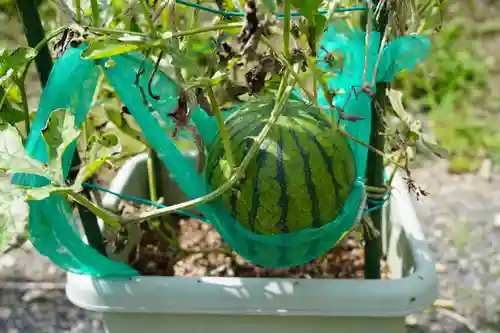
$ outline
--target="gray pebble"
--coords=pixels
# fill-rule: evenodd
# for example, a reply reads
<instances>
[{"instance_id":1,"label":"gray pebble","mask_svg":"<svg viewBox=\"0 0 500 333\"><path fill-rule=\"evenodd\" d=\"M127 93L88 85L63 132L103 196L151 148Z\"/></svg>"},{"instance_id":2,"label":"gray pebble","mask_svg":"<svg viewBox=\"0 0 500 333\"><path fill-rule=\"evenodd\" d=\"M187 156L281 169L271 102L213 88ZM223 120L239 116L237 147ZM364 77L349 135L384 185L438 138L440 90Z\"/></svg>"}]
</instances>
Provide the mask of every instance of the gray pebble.
<instances>
[{"instance_id":1,"label":"gray pebble","mask_svg":"<svg viewBox=\"0 0 500 333\"><path fill-rule=\"evenodd\" d=\"M441 296L455 301L456 311L480 328L488 321L492 322L500 312L500 277L492 272L499 272L500 233L496 223L500 224L500 174L491 174L488 180L475 175L451 175L446 172L447 164L444 160L413 171L412 175L417 182L431 193L427 198L415 203L415 207L431 249L437 262L446 265L447 269L439 269L439 283ZM437 316L437 324L431 324L429 316L420 316L418 324L426 328L423 332L469 332L464 326L449 318ZM500 333L500 326L497 331L492 331L496 333ZM438 331L437 325L441 325Z\"/></svg>"}]
</instances>

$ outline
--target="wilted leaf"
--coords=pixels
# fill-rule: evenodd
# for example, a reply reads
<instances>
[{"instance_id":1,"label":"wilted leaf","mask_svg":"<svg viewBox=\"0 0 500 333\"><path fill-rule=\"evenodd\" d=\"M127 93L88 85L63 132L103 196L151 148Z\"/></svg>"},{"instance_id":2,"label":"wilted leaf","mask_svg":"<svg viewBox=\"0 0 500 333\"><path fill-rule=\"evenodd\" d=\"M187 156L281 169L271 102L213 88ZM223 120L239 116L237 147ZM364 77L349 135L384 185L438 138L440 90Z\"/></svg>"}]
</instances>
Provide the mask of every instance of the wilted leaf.
<instances>
[{"instance_id":1,"label":"wilted leaf","mask_svg":"<svg viewBox=\"0 0 500 333\"><path fill-rule=\"evenodd\" d=\"M391 105L396 115L402 122L406 124L410 124L413 120L411 115L406 111L403 105L402 100L403 93L400 91L393 89L388 89L386 93L389 99Z\"/></svg>"},{"instance_id":2,"label":"wilted leaf","mask_svg":"<svg viewBox=\"0 0 500 333\"><path fill-rule=\"evenodd\" d=\"M442 147L425 134L422 133L420 137L421 140L424 145L429 149L437 156L441 158L448 158L449 152L448 154L448 150Z\"/></svg>"},{"instance_id":3,"label":"wilted leaf","mask_svg":"<svg viewBox=\"0 0 500 333\"><path fill-rule=\"evenodd\" d=\"M0 174L0 252L9 245L15 236L24 233L24 229L27 222L29 212L29 208L26 202L26 193L20 188L12 184L10 178L5 174Z\"/></svg>"},{"instance_id":4,"label":"wilted leaf","mask_svg":"<svg viewBox=\"0 0 500 333\"><path fill-rule=\"evenodd\" d=\"M78 137L81 131L75 127L75 122L74 115L66 109L57 109L52 112L46 126L42 131L42 135L48 146L49 166L56 174L57 182L61 184L65 182L62 173L62 157L67 149Z\"/></svg>"},{"instance_id":5,"label":"wilted leaf","mask_svg":"<svg viewBox=\"0 0 500 333\"><path fill-rule=\"evenodd\" d=\"M129 52L136 51L142 48L146 48L150 46L145 40L137 42L127 41L122 41L114 39L107 39L103 40L98 40L91 42L89 46L82 52L81 57L88 60L95 60L99 59L106 58Z\"/></svg>"},{"instance_id":6,"label":"wilted leaf","mask_svg":"<svg viewBox=\"0 0 500 333\"><path fill-rule=\"evenodd\" d=\"M421 124L419 121L415 121L413 118L405 109L402 102L402 92L394 89L387 90L387 95L390 101L392 108L396 115L405 125L409 131L409 139L414 141L421 140L424 145L429 149L437 156L441 158L445 158L449 155L446 149L440 146L428 136L421 131Z\"/></svg>"},{"instance_id":7,"label":"wilted leaf","mask_svg":"<svg viewBox=\"0 0 500 333\"><path fill-rule=\"evenodd\" d=\"M111 157L121 152L121 147L119 138L114 134L106 133L101 136L97 135L92 136L89 140L89 143L87 147L85 158L85 163L81 168L75 180L75 186L79 187L90 177Z\"/></svg>"},{"instance_id":8,"label":"wilted leaf","mask_svg":"<svg viewBox=\"0 0 500 333\"><path fill-rule=\"evenodd\" d=\"M48 171L41 162L28 156L24 148L21 137L18 132L17 129L9 124L5 123L5 124L0 125L0 170L9 174L18 173L26 173L39 175L48 177L49 175Z\"/></svg>"}]
</instances>

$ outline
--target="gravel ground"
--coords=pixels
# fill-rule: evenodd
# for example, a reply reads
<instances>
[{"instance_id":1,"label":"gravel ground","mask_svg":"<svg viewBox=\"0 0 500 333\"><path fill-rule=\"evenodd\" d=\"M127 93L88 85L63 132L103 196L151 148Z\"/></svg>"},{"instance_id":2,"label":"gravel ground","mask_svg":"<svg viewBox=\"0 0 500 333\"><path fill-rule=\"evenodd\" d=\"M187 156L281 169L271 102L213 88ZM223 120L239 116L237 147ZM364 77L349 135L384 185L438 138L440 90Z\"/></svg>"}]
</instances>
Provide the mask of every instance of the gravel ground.
<instances>
[{"instance_id":1,"label":"gravel ground","mask_svg":"<svg viewBox=\"0 0 500 333\"><path fill-rule=\"evenodd\" d=\"M443 310L432 310L415 318L410 318L411 323L426 323L428 330L423 332L473 332L478 330L483 333L500 333L500 172L492 173L487 162L477 175L451 175L446 172L447 162L443 162L428 164L414 171L413 177L431 194L415 204L431 249L434 253L440 280L440 292L442 299L453 300L456 313ZM435 319L440 319L436 324ZM470 328L466 329L467 323Z\"/></svg>"},{"instance_id":2,"label":"gravel ground","mask_svg":"<svg viewBox=\"0 0 500 333\"><path fill-rule=\"evenodd\" d=\"M429 309L408 318L408 333L464 333L469 332L500 333L500 226L500 174L492 175L485 171L480 175L465 175L459 176L447 174L445 161L427 165L414 171L414 177L431 195L415 204L437 262L437 267L440 277L440 292L443 299L453 301L455 310ZM0 259L0 333L28 333L76 332L103 333L102 323L99 315L78 309L67 300L64 293L64 274L27 246L13 254Z\"/></svg>"}]
</instances>

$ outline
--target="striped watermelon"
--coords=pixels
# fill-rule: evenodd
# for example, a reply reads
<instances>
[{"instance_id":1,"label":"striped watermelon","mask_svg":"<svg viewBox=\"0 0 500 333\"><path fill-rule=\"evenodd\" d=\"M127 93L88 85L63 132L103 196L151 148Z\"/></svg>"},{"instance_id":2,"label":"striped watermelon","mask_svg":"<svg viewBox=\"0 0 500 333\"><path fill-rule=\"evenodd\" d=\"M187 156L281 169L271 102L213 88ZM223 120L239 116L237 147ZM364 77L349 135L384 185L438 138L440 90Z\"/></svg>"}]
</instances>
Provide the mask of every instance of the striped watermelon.
<instances>
[{"instance_id":1,"label":"striped watermelon","mask_svg":"<svg viewBox=\"0 0 500 333\"><path fill-rule=\"evenodd\" d=\"M261 234L275 234L292 232L307 228L317 228L335 219L348 196L355 180L355 169L353 156L348 144L342 134L334 130L318 108L304 104L303 102L290 100L246 170L245 177L229 191L222 196L222 200L234 219L253 232ZM230 138L235 162L239 165L267 121L274 105L274 99L264 98L259 101L251 102L244 105L224 122ZM208 150L206 169L207 182L215 189L231 177L221 139L218 135Z\"/></svg>"}]
</instances>

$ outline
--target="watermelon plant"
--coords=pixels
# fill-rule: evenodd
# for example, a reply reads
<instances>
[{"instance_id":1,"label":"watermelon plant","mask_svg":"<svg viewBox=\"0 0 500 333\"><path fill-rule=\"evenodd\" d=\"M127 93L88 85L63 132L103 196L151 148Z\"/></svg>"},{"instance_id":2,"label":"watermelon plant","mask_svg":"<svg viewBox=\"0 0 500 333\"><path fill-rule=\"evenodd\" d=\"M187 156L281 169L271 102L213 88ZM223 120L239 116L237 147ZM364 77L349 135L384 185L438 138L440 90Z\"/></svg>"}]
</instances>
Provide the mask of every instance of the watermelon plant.
<instances>
[{"instance_id":1,"label":"watermelon plant","mask_svg":"<svg viewBox=\"0 0 500 333\"><path fill-rule=\"evenodd\" d=\"M387 198L396 169L403 169L410 190L422 195L428 194L411 179L409 157L416 142L420 141L441 157L446 152L423 134L419 126L404 109L400 92L390 89L389 83L377 83L377 70L382 67L382 54L389 42L414 33L422 19L429 20L441 6L440 1L361 1L357 4L339 1L230 1L200 4L183 1L134 1L129 4L122 2L102 8L96 0L87 3L57 1L59 7L73 22L29 41L30 47L4 51L1 56L1 83L5 93L1 101L2 137L4 143L0 152L0 168L8 174L28 174L41 176L44 180L28 185L14 179L16 194L31 202L46 200L55 194L79 207L87 238L92 246L105 256L104 243L113 243L114 250L121 246L116 237L133 239L129 226L140 225L143 232L152 233L177 249L176 258L188 255L180 243L178 225L166 222L165 216L188 214L186 210L221 198L225 208L243 228L260 235L274 235L321 228L337 218L354 186L357 168L351 145L360 145L369 150L365 183L369 199L363 219L367 278L378 278L380 274L381 245L377 235L381 219L380 208ZM40 134L47 145L47 157L42 161L26 153L22 147L25 137L19 129L30 130L32 118L27 103L25 81L28 68L48 43L52 44L53 56L63 63L66 54L80 51L80 58L96 64L100 73L88 118L77 119L77 105L52 111ZM158 186L159 154L147 140L148 133L139 129L136 113L122 102L106 74L122 59L140 59L133 79L126 83L140 92L141 100L166 134L174 138L177 145L198 149L198 170L213 190L206 195L169 207L161 205L162 188ZM94 192L105 189L95 183L96 176L107 166L117 167L131 153L147 151L150 198L129 198L160 209L144 209L126 216L102 208ZM347 92L331 88L330 80L339 77L353 60L319 44L331 25L347 39L364 29L364 63L362 83ZM371 142L361 141L347 131L349 124L364 121L362 116L345 110L334 101L341 95L352 101L364 95L372 105ZM200 118L213 120L218 129L210 141L196 122ZM373 30L380 32L373 74L368 73ZM104 242L94 220L84 218L90 213L102 220L111 231ZM79 146L76 162L69 171L64 164L77 140ZM393 173L384 178L384 169L387 164L393 164ZM166 79L173 85L160 90L157 83ZM230 251L225 247L211 251ZM384 68L388 73L399 69ZM396 63L400 70L407 65ZM130 55L136 58L119 58Z\"/></svg>"}]
</instances>

